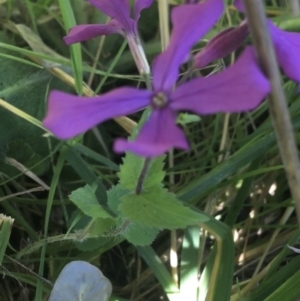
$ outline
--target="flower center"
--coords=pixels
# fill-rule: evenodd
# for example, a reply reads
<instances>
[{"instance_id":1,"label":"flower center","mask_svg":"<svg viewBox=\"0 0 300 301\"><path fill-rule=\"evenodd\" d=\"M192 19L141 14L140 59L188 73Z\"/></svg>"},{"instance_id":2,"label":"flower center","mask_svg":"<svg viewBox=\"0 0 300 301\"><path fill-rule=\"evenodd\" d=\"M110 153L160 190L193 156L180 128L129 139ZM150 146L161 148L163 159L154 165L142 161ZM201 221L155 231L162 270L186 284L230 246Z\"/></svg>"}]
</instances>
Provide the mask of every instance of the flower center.
<instances>
[{"instance_id":1,"label":"flower center","mask_svg":"<svg viewBox=\"0 0 300 301\"><path fill-rule=\"evenodd\" d=\"M167 100L168 102L167 96L162 92L161 92L157 93L157 94L153 96L152 101L152 105L156 108L162 108L166 106L167 104Z\"/></svg>"}]
</instances>

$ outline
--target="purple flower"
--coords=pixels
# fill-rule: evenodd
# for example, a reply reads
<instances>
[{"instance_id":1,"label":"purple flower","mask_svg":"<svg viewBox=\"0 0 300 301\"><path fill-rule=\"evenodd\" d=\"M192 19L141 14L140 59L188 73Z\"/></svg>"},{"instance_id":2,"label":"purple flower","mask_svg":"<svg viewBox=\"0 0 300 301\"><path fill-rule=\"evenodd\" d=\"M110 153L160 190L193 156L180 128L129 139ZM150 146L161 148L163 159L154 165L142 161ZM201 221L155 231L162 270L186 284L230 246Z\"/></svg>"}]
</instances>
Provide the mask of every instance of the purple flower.
<instances>
[{"instance_id":1,"label":"purple flower","mask_svg":"<svg viewBox=\"0 0 300 301\"><path fill-rule=\"evenodd\" d=\"M148 65L145 61L144 54L138 48L140 43L138 34L137 25L140 14L142 10L151 6L154 0L135 0L133 15L133 18L130 17L130 7L129 0L88 0L91 4L112 18L107 24L88 24L78 25L70 29L68 35L64 37L64 40L67 45L88 40L102 35L119 34L126 38L131 51L140 72L145 73L149 73L150 71Z\"/></svg>"},{"instance_id":2,"label":"purple flower","mask_svg":"<svg viewBox=\"0 0 300 301\"><path fill-rule=\"evenodd\" d=\"M236 50L242 43L248 35L249 33L247 25L243 25L235 28L233 27L224 30L210 40L207 44L200 52L195 55L194 60L194 66L198 68L202 68L206 66L213 61L224 57L230 54Z\"/></svg>"},{"instance_id":3,"label":"purple flower","mask_svg":"<svg viewBox=\"0 0 300 301\"><path fill-rule=\"evenodd\" d=\"M210 114L220 112L238 112L251 110L259 104L270 90L269 82L260 71L255 60L254 51L251 47L247 48L233 65L221 73L205 78L197 78L185 83L174 89L179 73L179 67L186 59L192 46L209 30L222 14L223 8L223 0L209 0L203 3L182 5L173 9L172 16L173 30L168 48L155 59L153 66L153 90L140 90L128 87L116 89L108 93L90 98L71 95L56 91L50 93L48 104L48 112L43 124L51 131L61 139L67 139L84 132L99 123L114 117L130 114L147 106L151 106L151 113L148 120L142 128L135 141L128 141L124 139L117 139L114 146L115 152L131 151L142 156L152 157L160 155L173 147L187 150L188 144L184 134L176 124L176 112L181 111L190 111L200 114Z\"/></svg>"},{"instance_id":4,"label":"purple flower","mask_svg":"<svg viewBox=\"0 0 300 301\"><path fill-rule=\"evenodd\" d=\"M137 35L137 24L141 11L146 8L150 6L153 2L153 0L136 0L134 8L133 18L130 17L130 7L129 0L88 0L91 4L112 18L113 19L106 24L90 24L78 25L70 29L69 33L64 39L65 43L69 45L75 43L88 40L96 37L102 35L107 35L116 33L120 34L124 36L130 35L134 36Z\"/></svg>"},{"instance_id":5,"label":"purple flower","mask_svg":"<svg viewBox=\"0 0 300 301\"><path fill-rule=\"evenodd\" d=\"M299 58L300 50L300 33L288 32L282 30L276 26L268 19L268 24L275 51L277 58L278 63L281 67L286 76L295 81L300 83L300 62Z\"/></svg>"},{"instance_id":6,"label":"purple flower","mask_svg":"<svg viewBox=\"0 0 300 301\"><path fill-rule=\"evenodd\" d=\"M300 50L300 33L287 32L274 25L271 20L267 20L268 26L273 43L278 63L281 67L286 76L295 81L300 83L300 62L299 58ZM195 56L195 66L201 68L216 59L222 58L229 54L240 46L249 34L247 21L243 21L239 27L224 31L211 40L201 52ZM244 12L244 6L242 0L235 0L234 5L242 12Z\"/></svg>"}]
</instances>

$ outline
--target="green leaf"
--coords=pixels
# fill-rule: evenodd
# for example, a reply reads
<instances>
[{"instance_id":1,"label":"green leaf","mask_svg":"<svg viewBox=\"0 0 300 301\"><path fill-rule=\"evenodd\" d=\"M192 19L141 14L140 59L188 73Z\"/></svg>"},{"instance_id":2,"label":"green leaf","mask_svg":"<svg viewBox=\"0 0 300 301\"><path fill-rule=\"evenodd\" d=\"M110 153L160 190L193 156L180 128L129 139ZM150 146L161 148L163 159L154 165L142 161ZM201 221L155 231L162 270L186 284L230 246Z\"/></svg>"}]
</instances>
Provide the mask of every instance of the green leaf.
<instances>
[{"instance_id":1,"label":"green leaf","mask_svg":"<svg viewBox=\"0 0 300 301\"><path fill-rule=\"evenodd\" d=\"M283 300L286 301L291 301L298 300L299 296L300 275L300 271L299 270L283 284L263 301L279 301Z\"/></svg>"},{"instance_id":2,"label":"green leaf","mask_svg":"<svg viewBox=\"0 0 300 301\"><path fill-rule=\"evenodd\" d=\"M159 232L159 230L155 228L146 226L138 223L133 223L131 222L124 230L121 234L124 238L125 238L131 243L137 246L143 246L150 245L154 240Z\"/></svg>"},{"instance_id":3,"label":"green leaf","mask_svg":"<svg viewBox=\"0 0 300 301\"><path fill-rule=\"evenodd\" d=\"M108 204L109 208L115 213L119 215L118 207L121 201L121 197L130 194L130 191L126 189L123 189L119 184L115 186L114 186L107 192Z\"/></svg>"},{"instance_id":4,"label":"green leaf","mask_svg":"<svg viewBox=\"0 0 300 301\"><path fill-rule=\"evenodd\" d=\"M130 191L122 188L120 184L119 185L114 186L109 190L107 194L108 198L108 205L111 210L119 216L116 224L116 228L114 231L113 229L114 235L120 235L125 238L131 243L135 245L145 246L151 244L157 235L159 231L157 228L150 227L137 223L129 222L127 218L120 216L120 212L118 208L121 202L121 198L131 193Z\"/></svg>"},{"instance_id":5,"label":"green leaf","mask_svg":"<svg viewBox=\"0 0 300 301\"><path fill-rule=\"evenodd\" d=\"M84 251L92 251L98 249L108 243L112 238L100 236L105 232L110 230L115 224L115 220L111 219L96 218L92 218L86 215L83 215L80 210L76 209L72 214L70 220L73 225L74 221L78 216L78 211L82 216L76 223L72 230L78 235L78 239L73 241L73 245L74 244L78 250Z\"/></svg>"},{"instance_id":6,"label":"green leaf","mask_svg":"<svg viewBox=\"0 0 300 301\"><path fill-rule=\"evenodd\" d=\"M97 188L95 192L95 194L101 205L106 205L107 196L106 193L106 189L102 182L96 175L91 167L74 148L70 148L66 158L67 160L80 177L84 180L84 182L90 185L94 185L96 182L98 187Z\"/></svg>"},{"instance_id":7,"label":"green leaf","mask_svg":"<svg viewBox=\"0 0 300 301\"><path fill-rule=\"evenodd\" d=\"M79 250L84 252L91 251L98 249L101 247L106 245L111 239L112 238L104 237L95 237L91 238L88 238L81 241L75 241L74 239L73 243L76 247Z\"/></svg>"},{"instance_id":8,"label":"green leaf","mask_svg":"<svg viewBox=\"0 0 300 301\"><path fill-rule=\"evenodd\" d=\"M120 172L118 175L120 179L120 183L122 187L130 190L134 191L136 187L138 181L145 162L145 159L131 153L127 153L123 160L123 165L120 166ZM143 184L143 189L146 190L152 186L161 183L165 176L165 172L163 171L165 155L152 159L146 174L145 180Z\"/></svg>"},{"instance_id":9,"label":"green leaf","mask_svg":"<svg viewBox=\"0 0 300 301\"><path fill-rule=\"evenodd\" d=\"M275 135L273 132L268 134L264 134L264 136L260 138L250 142L242 148L240 149L225 161L207 173L200 177L195 178L195 180L191 182L180 191L177 193L180 199L189 203L193 203L197 199L208 193L214 189L223 181L230 176L235 172L241 168L248 164L254 160L264 155L271 147L275 145L276 141Z\"/></svg>"},{"instance_id":10,"label":"green leaf","mask_svg":"<svg viewBox=\"0 0 300 301\"><path fill-rule=\"evenodd\" d=\"M178 201L175 195L162 188L159 184L152 188L151 191L146 191L139 195L134 194L126 195L121 198L122 201L118 208L121 212L122 216L129 219L133 222L136 222L151 227L155 227L159 229L171 229L184 228L189 225L195 225L208 220L209 218L205 217L200 214L195 212L188 207L185 207L182 203Z\"/></svg>"},{"instance_id":11,"label":"green leaf","mask_svg":"<svg viewBox=\"0 0 300 301\"><path fill-rule=\"evenodd\" d=\"M177 118L176 123L182 125L192 123L201 121L201 119L198 115L187 113L180 113Z\"/></svg>"},{"instance_id":12,"label":"green leaf","mask_svg":"<svg viewBox=\"0 0 300 301\"><path fill-rule=\"evenodd\" d=\"M198 273L199 251L200 246L199 233L200 229L199 226L193 226L187 228L184 232L180 265L180 292L182 300L198 301Z\"/></svg>"},{"instance_id":13,"label":"green leaf","mask_svg":"<svg viewBox=\"0 0 300 301\"><path fill-rule=\"evenodd\" d=\"M94 189L89 185L87 185L83 187L76 190L71 193L69 197L72 202L83 212L87 215L91 217L109 218L110 219L112 218L99 203L95 195L95 189Z\"/></svg>"},{"instance_id":14,"label":"green leaf","mask_svg":"<svg viewBox=\"0 0 300 301\"><path fill-rule=\"evenodd\" d=\"M106 219L100 218L96 218L93 222L92 227L91 225L92 230L91 231L91 235L102 235L110 230L114 225L115 227L115 221L114 219L110 219L104 218Z\"/></svg>"},{"instance_id":15,"label":"green leaf","mask_svg":"<svg viewBox=\"0 0 300 301\"><path fill-rule=\"evenodd\" d=\"M96 218L92 223L91 225L87 224L87 227L91 227L91 230L88 230L87 236L93 236L84 239L81 241L74 241L74 243L79 250L84 251L90 251L95 250L108 243L111 239L111 237L104 236L104 233L108 232L111 228L112 229L115 224L115 220L108 218L102 219L104 218ZM86 231L84 228L80 231L84 232Z\"/></svg>"},{"instance_id":16,"label":"green leaf","mask_svg":"<svg viewBox=\"0 0 300 301\"><path fill-rule=\"evenodd\" d=\"M150 246L143 247L137 246L136 248L141 257L142 257L153 273L156 277L162 287L164 291L167 295L168 296L168 300L172 301L175 300L182 300L178 297L180 297L180 292L178 288L174 282L173 279L165 265L160 258Z\"/></svg>"},{"instance_id":17,"label":"green leaf","mask_svg":"<svg viewBox=\"0 0 300 301\"><path fill-rule=\"evenodd\" d=\"M21 163L26 167L28 167L31 171L37 175L41 175L48 169L49 165L49 157L47 160L46 155L48 151L48 146L44 143L41 143L41 138L33 139L29 144L22 139L17 139L7 144L7 149L6 153L2 159L5 160L5 157L12 158L17 158L16 160ZM10 164L1 162L0 165L1 172L5 173L11 177L14 177L22 172L16 168L13 168ZM40 148L37 154L37 147L36 142L39 142ZM44 154L45 155L40 155L39 153ZM47 140L44 138L44 142ZM20 148L22 150L20 153Z\"/></svg>"},{"instance_id":18,"label":"green leaf","mask_svg":"<svg viewBox=\"0 0 300 301\"><path fill-rule=\"evenodd\" d=\"M45 116L45 107L48 91L53 89L66 90L66 85L51 75L47 70L43 70L36 68L15 60L0 56L0 62L1 70L6 72L0 72L0 98L9 104L37 119L40 120ZM13 158L30 169L32 165L42 158L48 157L49 151L48 140L42 136L45 132L30 122L5 109L0 106L0 151L2 159L7 155ZM20 173L12 167L0 162L0 170L5 169L5 173L12 175ZM10 50L2 49L1 53L13 55L17 58L23 58ZM45 161L42 166L38 167L38 173L43 173L48 166ZM9 39L0 32L0 42L5 42L10 43ZM53 139L52 146L56 143Z\"/></svg>"},{"instance_id":19,"label":"green leaf","mask_svg":"<svg viewBox=\"0 0 300 301\"><path fill-rule=\"evenodd\" d=\"M96 161L108 167L112 170L117 171L119 171L119 166L105 157L87 147L77 142L73 147L83 155Z\"/></svg>"},{"instance_id":20,"label":"green leaf","mask_svg":"<svg viewBox=\"0 0 300 301\"><path fill-rule=\"evenodd\" d=\"M226 301L230 300L234 270L235 255L235 247L232 235L232 229L222 222L211 217L208 221L206 221L202 224L203 228L215 237L216 241L215 245L209 255L204 270L202 271L199 283L199 290L198 301ZM198 212L197 208L194 210Z\"/></svg>"},{"instance_id":21,"label":"green leaf","mask_svg":"<svg viewBox=\"0 0 300 301\"><path fill-rule=\"evenodd\" d=\"M300 265L300 257L296 256L293 260L286 264L276 271L273 271L273 273L268 279L263 282L257 287L248 295L244 297L243 301L265 300L275 292L281 290L285 285L288 280L299 271ZM286 300L285 298L281 300ZM274 295L276 296L276 292ZM297 300L296 299L291 300Z\"/></svg>"},{"instance_id":22,"label":"green leaf","mask_svg":"<svg viewBox=\"0 0 300 301\"><path fill-rule=\"evenodd\" d=\"M72 64L74 74L76 89L77 92L80 96L82 93L82 79L83 77L82 64L81 49L80 44L77 43L70 45L70 48ZM58 1L60 8L61 12L64 23L64 25L66 32L68 32L70 28L75 26L76 25L76 21L73 12L72 7L69 0L60 0Z\"/></svg>"}]
</instances>

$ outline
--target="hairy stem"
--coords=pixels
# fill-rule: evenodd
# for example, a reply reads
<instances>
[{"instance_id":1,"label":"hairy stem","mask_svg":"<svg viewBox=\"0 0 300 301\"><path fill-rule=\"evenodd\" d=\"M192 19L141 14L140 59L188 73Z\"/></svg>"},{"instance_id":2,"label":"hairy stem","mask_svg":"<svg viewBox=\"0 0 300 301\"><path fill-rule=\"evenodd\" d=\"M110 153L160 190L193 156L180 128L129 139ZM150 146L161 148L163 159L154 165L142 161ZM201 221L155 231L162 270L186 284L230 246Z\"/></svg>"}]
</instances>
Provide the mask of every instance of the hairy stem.
<instances>
[{"instance_id":1,"label":"hairy stem","mask_svg":"<svg viewBox=\"0 0 300 301\"><path fill-rule=\"evenodd\" d=\"M244 0L245 7L248 20L249 29L252 36L258 59L263 69L271 84L271 92L269 98L269 107L270 113L277 138L278 145L283 163L284 164L290 190L295 203L295 207L297 215L298 222L300 225L300 164L293 132L293 129L284 93L282 86L281 79L273 45L265 16L263 2L260 0Z\"/></svg>"}]
</instances>

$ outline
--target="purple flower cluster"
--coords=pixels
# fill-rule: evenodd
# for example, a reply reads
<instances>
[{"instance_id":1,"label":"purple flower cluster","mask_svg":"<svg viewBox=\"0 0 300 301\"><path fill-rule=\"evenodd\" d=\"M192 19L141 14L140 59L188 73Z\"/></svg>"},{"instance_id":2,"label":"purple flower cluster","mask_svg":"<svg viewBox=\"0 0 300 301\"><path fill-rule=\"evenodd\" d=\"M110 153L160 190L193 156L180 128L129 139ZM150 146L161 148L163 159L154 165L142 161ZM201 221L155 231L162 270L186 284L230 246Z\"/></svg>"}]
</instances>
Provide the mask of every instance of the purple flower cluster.
<instances>
[{"instance_id":1,"label":"purple flower cluster","mask_svg":"<svg viewBox=\"0 0 300 301\"><path fill-rule=\"evenodd\" d=\"M177 111L190 111L202 115L220 112L241 112L251 110L258 106L271 89L268 81L260 70L252 47L248 46L232 66L217 74L207 77L193 79L180 85L176 85L179 75L179 67L189 59L190 51L194 44L206 34L218 20L223 13L224 5L222 0L190 1L185 0L186 4L175 7L172 11L171 19L173 26L170 42L166 50L156 57L152 66L152 90L127 87L122 87L101 95L92 97L81 97L53 90L49 95L47 115L43 122L45 127L51 131L59 138L66 139L76 136L104 121L118 116L127 115L149 106L151 107L151 113L148 120L141 129L135 140L116 139L114 146L114 151L119 152L131 151L141 156L152 157L161 155L173 147L185 150L189 147L183 132L176 124ZM137 24L141 10L151 5L154 0L136 0L132 20L128 0L88 0L91 4L113 18L107 25L80 25L72 28L64 40L69 44L89 39L99 35L105 35L113 33L119 33L127 39L131 50L134 48L139 54ZM248 34L247 21L237 28L224 31L209 42L205 48L195 56L195 67L202 67L214 60L225 56L238 48ZM300 35L295 33L286 33L269 22L279 63L290 78L300 81L300 62L294 58L300 54ZM147 72L143 63L136 63L141 72ZM141 62L141 58L134 55L135 60Z\"/></svg>"}]
</instances>

